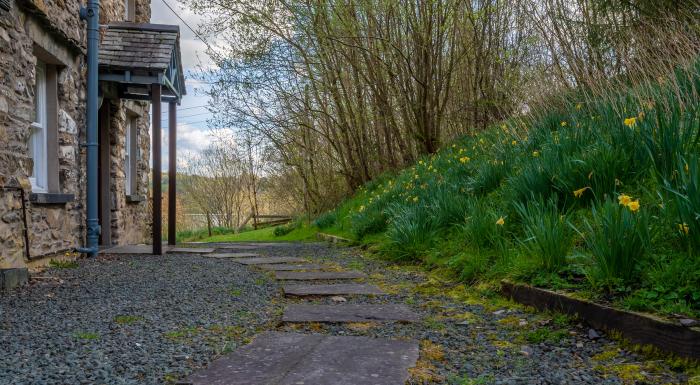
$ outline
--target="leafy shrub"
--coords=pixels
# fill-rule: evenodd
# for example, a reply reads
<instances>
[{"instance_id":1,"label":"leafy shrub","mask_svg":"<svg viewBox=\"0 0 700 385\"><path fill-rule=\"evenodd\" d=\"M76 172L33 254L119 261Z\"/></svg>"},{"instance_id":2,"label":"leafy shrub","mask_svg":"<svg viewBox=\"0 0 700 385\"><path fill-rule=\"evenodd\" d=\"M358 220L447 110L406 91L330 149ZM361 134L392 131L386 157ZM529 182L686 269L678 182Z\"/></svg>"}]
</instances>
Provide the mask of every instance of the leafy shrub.
<instances>
[{"instance_id":1,"label":"leafy shrub","mask_svg":"<svg viewBox=\"0 0 700 385\"><path fill-rule=\"evenodd\" d=\"M434 219L431 214L431 207L420 203L413 205L394 205L389 208L391 220L391 223L386 232L387 237L390 241L391 247L391 254L399 259L412 259L423 254L432 247L437 233L437 226Z\"/></svg>"},{"instance_id":2,"label":"leafy shrub","mask_svg":"<svg viewBox=\"0 0 700 385\"><path fill-rule=\"evenodd\" d=\"M323 214L316 219L312 224L320 229L324 229L328 228L332 226L336 223L337 217L337 213L334 211L330 211Z\"/></svg>"},{"instance_id":3,"label":"leafy shrub","mask_svg":"<svg viewBox=\"0 0 700 385\"><path fill-rule=\"evenodd\" d=\"M289 224L276 226L273 231L273 235L277 237L280 237L288 234L294 230L295 226L291 223Z\"/></svg>"},{"instance_id":4,"label":"leafy shrub","mask_svg":"<svg viewBox=\"0 0 700 385\"><path fill-rule=\"evenodd\" d=\"M649 248L649 234L646 216L642 210L635 212L628 207L610 199L606 199L603 203L597 205L592 208L592 221L584 220L586 234L582 234L585 240L586 245L592 256L593 267L589 270L589 276L594 284L598 284L610 290L621 284L629 283L635 276L636 270L640 262L645 256Z\"/></svg>"},{"instance_id":5,"label":"leafy shrub","mask_svg":"<svg viewBox=\"0 0 700 385\"><path fill-rule=\"evenodd\" d=\"M678 213L678 232L682 239L686 240L691 253L700 251L700 157L693 155L686 160L681 158L676 169L677 179L676 188L672 187L671 183L667 183L666 188L673 193Z\"/></svg>"},{"instance_id":6,"label":"leafy shrub","mask_svg":"<svg viewBox=\"0 0 700 385\"><path fill-rule=\"evenodd\" d=\"M539 261L540 266L551 273L558 270L566 263L566 257L572 246L572 238L569 227L564 220L564 215L560 213L555 199L550 199L545 203L542 199L529 202L527 205L516 203L516 209L522 220L526 238L522 243L525 249L530 256Z\"/></svg>"}]
</instances>

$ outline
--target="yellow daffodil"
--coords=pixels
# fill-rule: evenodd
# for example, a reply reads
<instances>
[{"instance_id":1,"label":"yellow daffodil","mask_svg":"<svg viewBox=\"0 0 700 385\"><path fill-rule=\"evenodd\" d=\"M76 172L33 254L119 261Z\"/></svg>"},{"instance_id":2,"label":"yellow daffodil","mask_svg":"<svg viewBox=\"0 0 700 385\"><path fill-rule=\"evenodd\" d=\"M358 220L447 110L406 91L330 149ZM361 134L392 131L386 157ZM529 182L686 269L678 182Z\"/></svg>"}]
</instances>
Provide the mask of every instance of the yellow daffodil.
<instances>
[{"instance_id":1,"label":"yellow daffodil","mask_svg":"<svg viewBox=\"0 0 700 385\"><path fill-rule=\"evenodd\" d=\"M462 157L458 160L462 163L466 163L470 161L470 158L467 156L463 156L465 157Z\"/></svg>"},{"instance_id":2,"label":"yellow daffodil","mask_svg":"<svg viewBox=\"0 0 700 385\"><path fill-rule=\"evenodd\" d=\"M635 117L629 117L631 118L627 118L624 120L624 124L630 128L633 128L636 124L637 118Z\"/></svg>"},{"instance_id":3,"label":"yellow daffodil","mask_svg":"<svg viewBox=\"0 0 700 385\"><path fill-rule=\"evenodd\" d=\"M635 212L639 210L640 206L639 200L634 200L636 201L632 201L627 204L627 207L630 211Z\"/></svg>"},{"instance_id":4,"label":"yellow daffodil","mask_svg":"<svg viewBox=\"0 0 700 385\"><path fill-rule=\"evenodd\" d=\"M413 202L418 202L419 200L419 199L417 196L412 198Z\"/></svg>"},{"instance_id":5,"label":"yellow daffodil","mask_svg":"<svg viewBox=\"0 0 700 385\"><path fill-rule=\"evenodd\" d=\"M358 212L363 212L365 210L365 206L363 205L361 205L358 210Z\"/></svg>"},{"instance_id":6,"label":"yellow daffodil","mask_svg":"<svg viewBox=\"0 0 700 385\"><path fill-rule=\"evenodd\" d=\"M496 225L503 226L505 222L504 216L503 218L502 216L496 221Z\"/></svg>"},{"instance_id":7,"label":"yellow daffodil","mask_svg":"<svg viewBox=\"0 0 700 385\"><path fill-rule=\"evenodd\" d=\"M618 196L618 200L619 204L625 206L629 205L632 200L633 199L629 196L625 194L622 194Z\"/></svg>"},{"instance_id":8,"label":"yellow daffodil","mask_svg":"<svg viewBox=\"0 0 700 385\"><path fill-rule=\"evenodd\" d=\"M577 190L573 191L574 196L577 198L578 198L582 197L585 191L590 189L591 188L587 186Z\"/></svg>"},{"instance_id":9,"label":"yellow daffodil","mask_svg":"<svg viewBox=\"0 0 700 385\"><path fill-rule=\"evenodd\" d=\"M577 111L578 110L581 110L583 106L583 104L582 103L578 103L576 106Z\"/></svg>"},{"instance_id":10,"label":"yellow daffodil","mask_svg":"<svg viewBox=\"0 0 700 385\"><path fill-rule=\"evenodd\" d=\"M568 123L565 121L563 121L559 124L563 127L567 126Z\"/></svg>"},{"instance_id":11,"label":"yellow daffodil","mask_svg":"<svg viewBox=\"0 0 700 385\"><path fill-rule=\"evenodd\" d=\"M517 142L516 140L512 140L511 144L514 146L518 143Z\"/></svg>"},{"instance_id":12,"label":"yellow daffodil","mask_svg":"<svg viewBox=\"0 0 700 385\"><path fill-rule=\"evenodd\" d=\"M535 157L539 157L540 154L539 151L533 151L532 156Z\"/></svg>"},{"instance_id":13,"label":"yellow daffodil","mask_svg":"<svg viewBox=\"0 0 700 385\"><path fill-rule=\"evenodd\" d=\"M689 231L689 226L685 223L681 223L683 224L678 224L679 231L680 231L686 235L688 235Z\"/></svg>"}]
</instances>

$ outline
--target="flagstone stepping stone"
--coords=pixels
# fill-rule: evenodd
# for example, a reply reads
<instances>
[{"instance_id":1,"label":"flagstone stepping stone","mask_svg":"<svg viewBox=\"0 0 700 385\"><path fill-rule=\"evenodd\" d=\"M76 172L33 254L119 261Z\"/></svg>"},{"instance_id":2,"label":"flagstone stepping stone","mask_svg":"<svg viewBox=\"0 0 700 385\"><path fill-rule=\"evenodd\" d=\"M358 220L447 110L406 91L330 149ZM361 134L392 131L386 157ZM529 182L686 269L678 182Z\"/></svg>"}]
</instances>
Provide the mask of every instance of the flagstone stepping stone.
<instances>
[{"instance_id":1,"label":"flagstone stepping stone","mask_svg":"<svg viewBox=\"0 0 700 385\"><path fill-rule=\"evenodd\" d=\"M273 271L283 271L306 270L321 270L328 267L318 264L305 263L307 264L279 264L257 265L256 267L264 270Z\"/></svg>"},{"instance_id":2,"label":"flagstone stepping stone","mask_svg":"<svg viewBox=\"0 0 700 385\"><path fill-rule=\"evenodd\" d=\"M298 272L289 271L285 272L277 272L275 275L275 279L280 280L325 280L348 279L357 279L366 277L366 274L358 271L327 271L305 272Z\"/></svg>"},{"instance_id":3,"label":"flagstone stepping stone","mask_svg":"<svg viewBox=\"0 0 700 385\"><path fill-rule=\"evenodd\" d=\"M216 249L229 250L252 250L257 249L257 247L250 245L219 245L215 246Z\"/></svg>"},{"instance_id":4,"label":"flagstone stepping stone","mask_svg":"<svg viewBox=\"0 0 700 385\"><path fill-rule=\"evenodd\" d=\"M312 285L290 284L283 286L284 294L290 296L325 296L348 295L382 295L386 293L376 286L365 284L318 284Z\"/></svg>"},{"instance_id":5,"label":"flagstone stepping stone","mask_svg":"<svg viewBox=\"0 0 700 385\"><path fill-rule=\"evenodd\" d=\"M382 305L360 304L328 305L298 304L293 304L286 306L282 320L284 322L377 322L388 321L415 322L419 320L420 316L404 305L396 305L388 304Z\"/></svg>"},{"instance_id":6,"label":"flagstone stepping stone","mask_svg":"<svg viewBox=\"0 0 700 385\"><path fill-rule=\"evenodd\" d=\"M342 336L308 335L296 333L267 332L256 337L252 343L214 361L207 368L193 374L180 383L194 385L295 385L299 384L314 385L404 385L408 377L408 369L414 366L418 358L419 350L417 341L397 340L356 336Z\"/></svg>"},{"instance_id":7,"label":"flagstone stepping stone","mask_svg":"<svg viewBox=\"0 0 700 385\"><path fill-rule=\"evenodd\" d=\"M254 265L273 264L296 263L302 263L307 261L301 258L291 257L258 257L256 258L238 258L234 259L235 262L246 265Z\"/></svg>"},{"instance_id":8,"label":"flagstone stepping stone","mask_svg":"<svg viewBox=\"0 0 700 385\"><path fill-rule=\"evenodd\" d=\"M197 248L177 247L171 247L167 249L167 253L172 254L187 254L191 253L196 254L203 254L212 253L214 252L214 248Z\"/></svg>"},{"instance_id":9,"label":"flagstone stepping stone","mask_svg":"<svg viewBox=\"0 0 700 385\"><path fill-rule=\"evenodd\" d=\"M216 253L208 254L204 255L204 257L213 258L218 258L222 259L231 258L245 258L258 257L259 255L260 254L252 253L243 253L227 252L225 253Z\"/></svg>"}]
</instances>

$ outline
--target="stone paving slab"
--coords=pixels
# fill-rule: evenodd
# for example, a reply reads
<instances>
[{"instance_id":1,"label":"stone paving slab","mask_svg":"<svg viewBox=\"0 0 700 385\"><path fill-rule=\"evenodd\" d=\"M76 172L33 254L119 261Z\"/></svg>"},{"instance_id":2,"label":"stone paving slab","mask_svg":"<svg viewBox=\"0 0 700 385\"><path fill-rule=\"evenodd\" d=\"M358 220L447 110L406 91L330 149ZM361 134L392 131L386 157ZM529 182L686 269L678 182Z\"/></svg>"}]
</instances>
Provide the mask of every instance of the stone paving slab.
<instances>
[{"instance_id":1,"label":"stone paving slab","mask_svg":"<svg viewBox=\"0 0 700 385\"><path fill-rule=\"evenodd\" d=\"M223 253L214 253L203 255L204 257L213 258L225 259L228 258L248 258L259 257L259 254L242 252L243 253L235 252L225 252Z\"/></svg>"},{"instance_id":2,"label":"stone paving slab","mask_svg":"<svg viewBox=\"0 0 700 385\"><path fill-rule=\"evenodd\" d=\"M284 294L290 296L324 296L347 295L382 295L386 293L376 286L365 284L316 284L312 285L298 284L289 284L283 286Z\"/></svg>"},{"instance_id":3,"label":"stone paving slab","mask_svg":"<svg viewBox=\"0 0 700 385\"><path fill-rule=\"evenodd\" d=\"M217 249L226 250L240 250L238 251L247 250L253 250L259 248L251 245L219 245L214 247Z\"/></svg>"},{"instance_id":4,"label":"stone paving slab","mask_svg":"<svg viewBox=\"0 0 700 385\"><path fill-rule=\"evenodd\" d=\"M384 321L417 322L421 317L405 305L382 304L384 305L358 304L328 305L298 304L286 305L282 320L284 322L380 322Z\"/></svg>"},{"instance_id":5,"label":"stone paving slab","mask_svg":"<svg viewBox=\"0 0 700 385\"><path fill-rule=\"evenodd\" d=\"M307 261L301 258L291 257L259 257L257 258L237 258L232 260L236 262L245 265L253 265L274 264L297 263L302 263Z\"/></svg>"},{"instance_id":6,"label":"stone paving slab","mask_svg":"<svg viewBox=\"0 0 700 385\"><path fill-rule=\"evenodd\" d=\"M172 254L205 254L214 252L215 248L198 248L178 247L170 247L167 249L167 253Z\"/></svg>"},{"instance_id":7,"label":"stone paving slab","mask_svg":"<svg viewBox=\"0 0 700 385\"><path fill-rule=\"evenodd\" d=\"M256 267L263 270L272 271L284 271L307 270L322 270L329 267L322 265L318 264L306 263L300 264L273 264L257 265Z\"/></svg>"},{"instance_id":8,"label":"stone paving slab","mask_svg":"<svg viewBox=\"0 0 700 385\"><path fill-rule=\"evenodd\" d=\"M333 280L354 279L365 278L367 274L357 271L327 271L305 272L299 272L287 271L285 272L279 272L275 273L275 279L280 280Z\"/></svg>"},{"instance_id":9,"label":"stone paving slab","mask_svg":"<svg viewBox=\"0 0 700 385\"><path fill-rule=\"evenodd\" d=\"M153 250L151 245L138 244L140 245L124 245L116 246L106 249L100 251L99 254L152 254ZM163 245L162 248L163 252L166 252L168 248L167 245Z\"/></svg>"},{"instance_id":10,"label":"stone paving slab","mask_svg":"<svg viewBox=\"0 0 700 385\"><path fill-rule=\"evenodd\" d=\"M295 385L299 384L314 385L404 385L408 377L408 369L416 364L419 353L418 342L412 341L368 338L370 337L309 335L295 333L267 332L260 335L250 344L213 362L209 367L193 374L179 384L202 385Z\"/></svg>"}]
</instances>

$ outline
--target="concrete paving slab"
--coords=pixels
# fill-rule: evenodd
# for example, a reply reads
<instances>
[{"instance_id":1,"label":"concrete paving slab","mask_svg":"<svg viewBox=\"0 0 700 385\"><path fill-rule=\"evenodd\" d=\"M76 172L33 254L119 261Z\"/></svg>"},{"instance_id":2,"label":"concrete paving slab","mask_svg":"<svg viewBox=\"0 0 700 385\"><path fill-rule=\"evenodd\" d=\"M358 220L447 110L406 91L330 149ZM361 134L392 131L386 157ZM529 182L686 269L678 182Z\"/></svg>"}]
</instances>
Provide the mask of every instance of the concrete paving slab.
<instances>
[{"instance_id":1,"label":"concrete paving slab","mask_svg":"<svg viewBox=\"0 0 700 385\"><path fill-rule=\"evenodd\" d=\"M348 295L382 295L386 293L376 286L365 284L316 284L312 285L294 284L283 285L284 294L288 296L325 296Z\"/></svg>"},{"instance_id":2,"label":"concrete paving slab","mask_svg":"<svg viewBox=\"0 0 700 385\"><path fill-rule=\"evenodd\" d=\"M300 264L275 264L257 265L256 267L263 270L272 271L284 271L307 270L322 270L329 267L322 265L318 264L306 263Z\"/></svg>"},{"instance_id":3,"label":"concrete paving slab","mask_svg":"<svg viewBox=\"0 0 700 385\"><path fill-rule=\"evenodd\" d=\"M259 257L259 254L253 253L248 253L242 252L244 253L230 252L226 252L224 253L214 253L203 255L204 257L213 258L225 259L230 258L248 258Z\"/></svg>"},{"instance_id":4,"label":"concrete paving slab","mask_svg":"<svg viewBox=\"0 0 700 385\"><path fill-rule=\"evenodd\" d=\"M280 280L335 280L354 279L365 278L367 274L357 271L327 271L305 272L298 272L288 271L286 272L279 272L275 273L275 279Z\"/></svg>"},{"instance_id":5,"label":"concrete paving slab","mask_svg":"<svg viewBox=\"0 0 700 385\"><path fill-rule=\"evenodd\" d=\"M336 322L379 322L386 321L415 322L419 320L420 316L404 305L383 304L385 305L359 304L327 305L299 304L292 304L286 306L282 320L284 322L327 322L331 323Z\"/></svg>"},{"instance_id":6,"label":"concrete paving slab","mask_svg":"<svg viewBox=\"0 0 700 385\"><path fill-rule=\"evenodd\" d=\"M170 247L167 249L167 253L172 254L203 254L212 253L214 252L214 248L199 248L177 247Z\"/></svg>"},{"instance_id":7,"label":"concrete paving slab","mask_svg":"<svg viewBox=\"0 0 700 385\"><path fill-rule=\"evenodd\" d=\"M237 258L232 261L239 263L246 265L253 265L274 264L297 263L302 263L307 261L301 258L291 257L259 257L257 258Z\"/></svg>"},{"instance_id":8,"label":"concrete paving slab","mask_svg":"<svg viewBox=\"0 0 700 385\"><path fill-rule=\"evenodd\" d=\"M213 362L209 367L193 374L180 383L194 385L295 385L299 384L318 385L403 385L408 377L408 369L416 364L419 353L418 343L414 341L395 340L353 336L339 336L307 335L295 333L267 332L260 335L250 344Z\"/></svg>"}]
</instances>

